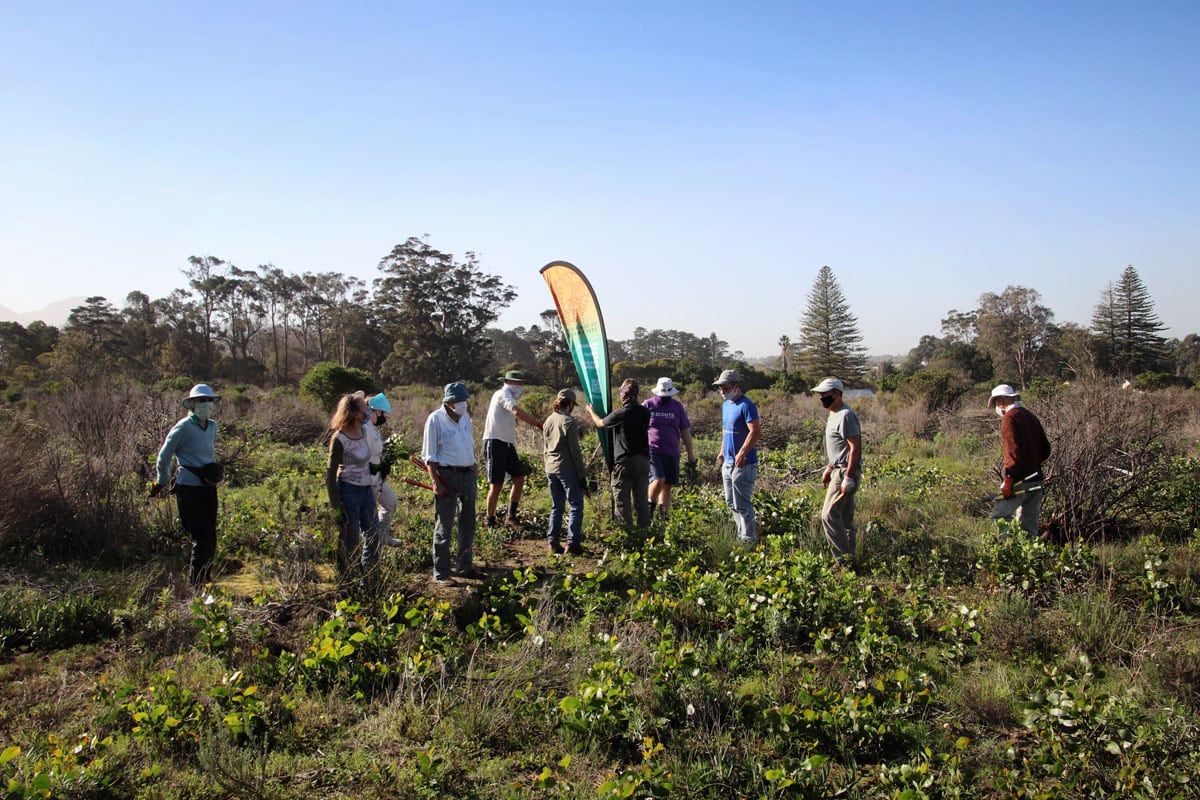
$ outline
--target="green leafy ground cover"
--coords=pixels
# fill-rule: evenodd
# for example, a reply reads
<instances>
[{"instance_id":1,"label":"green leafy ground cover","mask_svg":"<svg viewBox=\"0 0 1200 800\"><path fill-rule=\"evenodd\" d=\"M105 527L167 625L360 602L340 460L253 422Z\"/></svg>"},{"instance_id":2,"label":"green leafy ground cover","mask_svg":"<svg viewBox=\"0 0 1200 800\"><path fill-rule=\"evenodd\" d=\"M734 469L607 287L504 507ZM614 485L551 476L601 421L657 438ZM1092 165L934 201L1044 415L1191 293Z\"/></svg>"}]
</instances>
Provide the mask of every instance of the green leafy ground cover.
<instances>
[{"instance_id":1,"label":"green leafy ground cover","mask_svg":"<svg viewBox=\"0 0 1200 800\"><path fill-rule=\"evenodd\" d=\"M758 549L739 550L710 466L677 493L672 519L647 531L626 531L610 521L604 492L587 504L586 558L550 557L540 543L548 502L544 479L529 482L526 530L480 529L476 558L489 577L444 590L429 581L430 503L423 490L403 485L395 531L406 546L388 549L377 574L338 586L333 579L333 529L321 501L322 451L262 442L245 460L247 479L223 491L219 583L194 593L180 581L181 545L165 545L121 568L9 564L0 600L0 777L9 797L269 798L322 797L383 798L1200 797L1200 533L1182 523L1136 526L1113 538L1029 540L1015 527L985 521L994 443L976 431L918 439L900 432L871 441L859 509L861 559L854 571L835 567L817 530L819 448L806 439L766 452L757 501L763 535ZM1146 488L1172 502L1195 495L1200 479L1187 461L1174 463L1171 483ZM152 504L142 522L169 542L171 514ZM700 453L710 464L716 440L701 438Z\"/></svg>"}]
</instances>

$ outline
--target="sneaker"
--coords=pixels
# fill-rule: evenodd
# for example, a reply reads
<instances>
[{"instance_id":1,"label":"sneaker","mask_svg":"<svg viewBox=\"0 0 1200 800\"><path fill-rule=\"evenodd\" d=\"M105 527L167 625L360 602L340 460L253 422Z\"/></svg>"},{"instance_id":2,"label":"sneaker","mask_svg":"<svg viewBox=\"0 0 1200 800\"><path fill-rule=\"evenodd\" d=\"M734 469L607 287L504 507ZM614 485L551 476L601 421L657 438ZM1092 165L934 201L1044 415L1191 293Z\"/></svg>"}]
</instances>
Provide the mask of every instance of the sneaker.
<instances>
[{"instance_id":1,"label":"sneaker","mask_svg":"<svg viewBox=\"0 0 1200 800\"><path fill-rule=\"evenodd\" d=\"M487 516L484 523L486 527L496 527L498 523L495 516Z\"/></svg>"},{"instance_id":2,"label":"sneaker","mask_svg":"<svg viewBox=\"0 0 1200 800\"><path fill-rule=\"evenodd\" d=\"M447 587L452 587L457 585L456 581L451 577L445 577L443 578L435 578L435 582L438 586Z\"/></svg>"},{"instance_id":3,"label":"sneaker","mask_svg":"<svg viewBox=\"0 0 1200 800\"><path fill-rule=\"evenodd\" d=\"M472 580L482 580L487 578L486 573L479 569L473 566L465 570L461 570L457 573L459 577Z\"/></svg>"},{"instance_id":4,"label":"sneaker","mask_svg":"<svg viewBox=\"0 0 1200 800\"><path fill-rule=\"evenodd\" d=\"M571 555L582 556L587 555L581 544L573 543L568 546L566 552Z\"/></svg>"},{"instance_id":5,"label":"sneaker","mask_svg":"<svg viewBox=\"0 0 1200 800\"><path fill-rule=\"evenodd\" d=\"M548 551L550 555L561 555L565 552L560 543L556 542L548 542Z\"/></svg>"}]
</instances>

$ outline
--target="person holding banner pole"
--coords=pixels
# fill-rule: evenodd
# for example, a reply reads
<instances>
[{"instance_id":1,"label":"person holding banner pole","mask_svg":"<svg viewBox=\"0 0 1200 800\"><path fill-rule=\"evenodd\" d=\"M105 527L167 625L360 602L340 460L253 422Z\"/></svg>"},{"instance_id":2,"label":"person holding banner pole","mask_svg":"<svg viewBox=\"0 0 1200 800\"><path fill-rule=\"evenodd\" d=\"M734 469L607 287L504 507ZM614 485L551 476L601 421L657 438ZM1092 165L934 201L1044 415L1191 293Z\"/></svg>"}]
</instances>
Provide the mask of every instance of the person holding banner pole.
<instances>
[{"instance_id":1,"label":"person holding banner pole","mask_svg":"<svg viewBox=\"0 0 1200 800\"><path fill-rule=\"evenodd\" d=\"M611 483L615 496L615 508L625 526L633 526L636 511L637 527L648 527L651 521L649 498L650 456L648 433L651 413L638 402L639 384L635 379L625 379L620 388L621 407L601 418L589 403L586 409L597 428L606 428L614 431L614 456Z\"/></svg>"}]
</instances>

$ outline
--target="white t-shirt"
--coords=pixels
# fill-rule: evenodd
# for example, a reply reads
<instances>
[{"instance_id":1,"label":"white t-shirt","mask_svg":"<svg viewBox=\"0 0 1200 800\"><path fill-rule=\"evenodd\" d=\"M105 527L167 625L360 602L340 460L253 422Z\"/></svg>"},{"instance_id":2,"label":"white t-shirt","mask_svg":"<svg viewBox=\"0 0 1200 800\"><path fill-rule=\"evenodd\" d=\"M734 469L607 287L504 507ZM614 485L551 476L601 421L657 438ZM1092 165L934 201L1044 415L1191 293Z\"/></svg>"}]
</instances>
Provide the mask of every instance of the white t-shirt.
<instances>
[{"instance_id":1,"label":"white t-shirt","mask_svg":"<svg viewBox=\"0 0 1200 800\"><path fill-rule=\"evenodd\" d=\"M492 395L485 421L483 440L496 439L516 446L517 418L515 412L517 401L511 391L512 385L505 384Z\"/></svg>"}]
</instances>

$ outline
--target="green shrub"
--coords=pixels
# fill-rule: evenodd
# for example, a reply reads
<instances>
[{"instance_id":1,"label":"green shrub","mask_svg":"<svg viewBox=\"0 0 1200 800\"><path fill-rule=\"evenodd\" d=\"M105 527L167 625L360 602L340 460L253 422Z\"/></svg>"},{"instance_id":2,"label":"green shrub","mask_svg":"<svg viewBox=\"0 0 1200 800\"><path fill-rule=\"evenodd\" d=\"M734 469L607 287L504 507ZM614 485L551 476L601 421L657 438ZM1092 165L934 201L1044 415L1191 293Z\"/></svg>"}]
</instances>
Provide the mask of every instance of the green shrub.
<instances>
[{"instance_id":1,"label":"green shrub","mask_svg":"<svg viewBox=\"0 0 1200 800\"><path fill-rule=\"evenodd\" d=\"M300 387L302 395L319 402L325 410L331 413L341 395L360 390L372 395L377 391L375 379L367 372L357 368L343 366L330 362L320 362L309 370L301 380Z\"/></svg>"}]
</instances>

